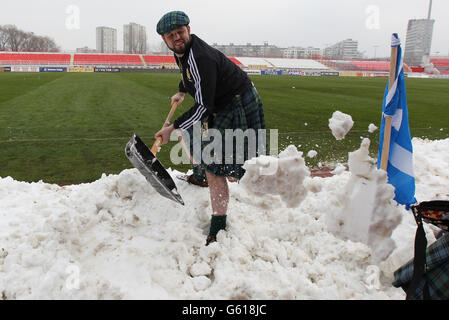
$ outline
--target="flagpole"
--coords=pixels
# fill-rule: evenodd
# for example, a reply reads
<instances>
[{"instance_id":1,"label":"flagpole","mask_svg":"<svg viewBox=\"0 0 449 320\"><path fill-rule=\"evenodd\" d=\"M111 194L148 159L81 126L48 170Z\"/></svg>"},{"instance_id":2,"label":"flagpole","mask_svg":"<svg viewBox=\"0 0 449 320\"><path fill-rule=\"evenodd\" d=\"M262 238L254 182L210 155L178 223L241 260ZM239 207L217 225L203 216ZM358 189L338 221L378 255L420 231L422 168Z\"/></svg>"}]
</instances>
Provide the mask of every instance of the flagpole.
<instances>
[{"instance_id":1,"label":"flagpole","mask_svg":"<svg viewBox=\"0 0 449 320\"><path fill-rule=\"evenodd\" d=\"M391 134L392 120L391 116L384 115L385 117L385 122L384 135L382 152L381 163L380 168L386 171L387 169L389 156L390 142ZM389 92L395 81L396 75L397 62L398 48L397 46L392 46L391 51L390 63L389 84Z\"/></svg>"}]
</instances>

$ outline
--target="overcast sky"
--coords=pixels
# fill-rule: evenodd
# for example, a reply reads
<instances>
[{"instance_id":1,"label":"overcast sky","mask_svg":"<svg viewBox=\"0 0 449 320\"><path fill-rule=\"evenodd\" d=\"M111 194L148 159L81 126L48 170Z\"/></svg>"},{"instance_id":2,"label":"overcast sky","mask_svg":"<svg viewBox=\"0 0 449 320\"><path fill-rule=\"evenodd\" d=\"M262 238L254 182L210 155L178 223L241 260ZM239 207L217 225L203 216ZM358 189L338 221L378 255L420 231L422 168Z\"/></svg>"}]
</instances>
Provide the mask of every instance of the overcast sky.
<instances>
[{"instance_id":1,"label":"overcast sky","mask_svg":"<svg viewBox=\"0 0 449 320\"><path fill-rule=\"evenodd\" d=\"M408 20L426 18L430 0L229 0L225 1L207 0L172 0L168 1L140 0L111 0L107 1L93 0L1 0L0 25L13 24L23 30L49 36L65 51L73 51L77 48L86 46L96 48L95 32L96 26L109 26L117 29L118 37L118 50L123 50L123 25L133 22L146 26L150 46L155 47L162 41L155 31L157 22L164 13L174 10L186 11L191 20L191 31L209 43L228 44L262 44L266 42L282 47L297 46L313 46L321 48L351 37L359 42L359 51L363 52L369 57L389 56L389 46L392 32L398 32L404 45ZM449 0L434 0L432 16L435 21L431 54L449 55Z\"/></svg>"}]
</instances>

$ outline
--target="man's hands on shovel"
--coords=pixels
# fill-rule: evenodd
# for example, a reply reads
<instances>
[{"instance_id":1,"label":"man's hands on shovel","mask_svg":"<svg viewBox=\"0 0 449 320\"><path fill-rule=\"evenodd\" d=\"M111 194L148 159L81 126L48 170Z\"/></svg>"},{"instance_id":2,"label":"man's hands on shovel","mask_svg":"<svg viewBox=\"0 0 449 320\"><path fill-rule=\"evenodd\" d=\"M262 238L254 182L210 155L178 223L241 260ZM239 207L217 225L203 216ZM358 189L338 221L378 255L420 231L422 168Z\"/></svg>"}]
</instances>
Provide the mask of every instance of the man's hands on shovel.
<instances>
[{"instance_id":1,"label":"man's hands on shovel","mask_svg":"<svg viewBox=\"0 0 449 320\"><path fill-rule=\"evenodd\" d=\"M163 128L156 133L154 137L155 137L156 140L159 137L163 138L162 139L162 144L165 144L169 142L170 136L174 128L173 124Z\"/></svg>"}]
</instances>

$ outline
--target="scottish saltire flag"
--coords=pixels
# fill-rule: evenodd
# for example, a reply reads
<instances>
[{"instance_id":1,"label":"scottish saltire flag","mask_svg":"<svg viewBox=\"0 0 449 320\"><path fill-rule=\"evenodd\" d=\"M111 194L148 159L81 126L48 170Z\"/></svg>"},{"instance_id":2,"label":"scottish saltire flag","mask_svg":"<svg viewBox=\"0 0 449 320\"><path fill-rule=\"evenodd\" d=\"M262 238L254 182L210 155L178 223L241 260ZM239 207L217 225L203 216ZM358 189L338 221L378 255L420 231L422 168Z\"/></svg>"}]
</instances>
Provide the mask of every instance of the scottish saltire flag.
<instances>
[{"instance_id":1,"label":"scottish saltire flag","mask_svg":"<svg viewBox=\"0 0 449 320\"><path fill-rule=\"evenodd\" d=\"M395 200L399 203L405 205L408 210L410 205L416 203L415 194L415 183L413 163L413 151L409 126L406 91L404 76L402 55L401 44L397 34L394 34L392 38L392 47L398 47L398 53L396 75L395 81L390 91L388 83L385 91L383 105L378 158L378 167L380 169L385 126L385 115L392 117L392 122L390 147L387 171L389 183L395 187Z\"/></svg>"}]
</instances>

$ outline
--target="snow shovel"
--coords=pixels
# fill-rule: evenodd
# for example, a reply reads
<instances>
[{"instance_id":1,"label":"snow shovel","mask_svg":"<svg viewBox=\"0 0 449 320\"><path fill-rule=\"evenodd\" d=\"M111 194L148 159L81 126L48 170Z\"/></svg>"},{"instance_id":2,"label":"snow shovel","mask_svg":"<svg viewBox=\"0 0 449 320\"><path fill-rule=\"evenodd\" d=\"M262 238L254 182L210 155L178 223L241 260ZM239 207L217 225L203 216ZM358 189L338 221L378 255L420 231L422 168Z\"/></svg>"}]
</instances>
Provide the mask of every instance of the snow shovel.
<instances>
[{"instance_id":1,"label":"snow shovel","mask_svg":"<svg viewBox=\"0 0 449 320\"><path fill-rule=\"evenodd\" d=\"M151 150L147 147L141 139L134 133L133 135L127 144L125 149L125 153L130 162L131 162L154 188L159 194L167 198L183 205L185 204L181 196L178 192L175 183L169 174L157 158L156 155L159 150L162 143L162 138L158 136ZM162 128L168 126L173 115L178 105L179 104L174 103Z\"/></svg>"}]
</instances>

